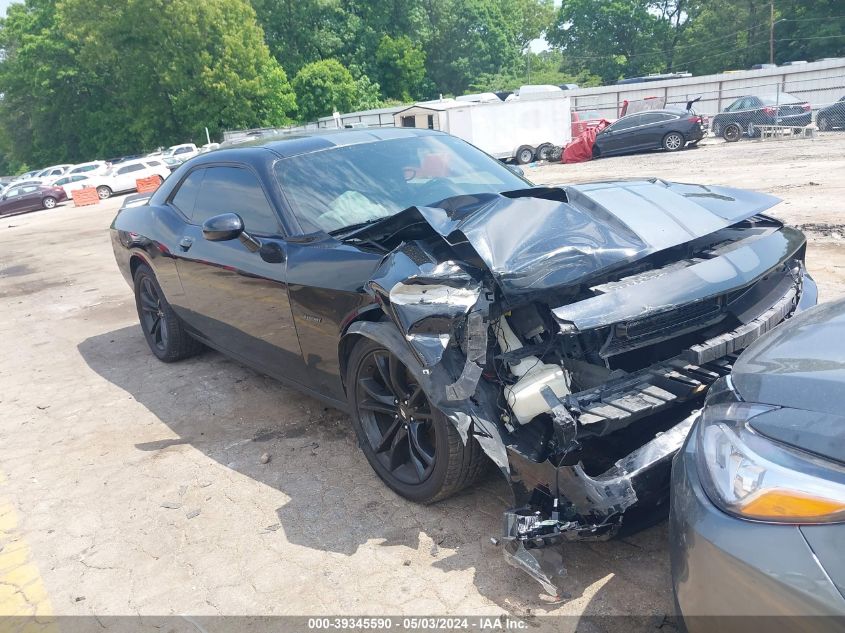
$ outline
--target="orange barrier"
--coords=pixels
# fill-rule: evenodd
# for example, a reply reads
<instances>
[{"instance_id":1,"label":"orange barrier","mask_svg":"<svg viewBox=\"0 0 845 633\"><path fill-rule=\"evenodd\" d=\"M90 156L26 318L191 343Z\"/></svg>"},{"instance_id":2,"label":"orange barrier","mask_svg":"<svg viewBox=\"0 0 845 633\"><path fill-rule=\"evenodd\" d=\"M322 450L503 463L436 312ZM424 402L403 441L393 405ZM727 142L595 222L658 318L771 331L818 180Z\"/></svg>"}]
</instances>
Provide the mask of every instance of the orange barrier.
<instances>
[{"instance_id":1,"label":"orange barrier","mask_svg":"<svg viewBox=\"0 0 845 633\"><path fill-rule=\"evenodd\" d=\"M71 191L74 206L84 206L99 203L100 199L96 189L92 187L87 187L85 188Z\"/></svg>"},{"instance_id":2,"label":"orange barrier","mask_svg":"<svg viewBox=\"0 0 845 633\"><path fill-rule=\"evenodd\" d=\"M160 185L162 181L160 177L155 175L150 177L136 180L137 193L143 193L156 191Z\"/></svg>"}]
</instances>

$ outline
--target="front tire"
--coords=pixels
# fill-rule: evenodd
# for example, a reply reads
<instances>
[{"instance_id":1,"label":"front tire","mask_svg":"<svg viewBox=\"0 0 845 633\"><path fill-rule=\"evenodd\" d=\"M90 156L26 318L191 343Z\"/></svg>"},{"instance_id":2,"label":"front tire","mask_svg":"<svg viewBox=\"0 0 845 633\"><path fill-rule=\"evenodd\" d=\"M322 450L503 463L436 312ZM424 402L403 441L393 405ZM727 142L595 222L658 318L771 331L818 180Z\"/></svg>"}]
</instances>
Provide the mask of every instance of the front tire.
<instances>
[{"instance_id":1,"label":"front tire","mask_svg":"<svg viewBox=\"0 0 845 633\"><path fill-rule=\"evenodd\" d=\"M817 118L817 126L819 131L829 131L831 128L828 117L824 115Z\"/></svg>"},{"instance_id":2,"label":"front tire","mask_svg":"<svg viewBox=\"0 0 845 633\"><path fill-rule=\"evenodd\" d=\"M96 190L99 198L102 200L108 199L113 193L110 187L106 186L99 186Z\"/></svg>"},{"instance_id":3,"label":"front tire","mask_svg":"<svg viewBox=\"0 0 845 633\"><path fill-rule=\"evenodd\" d=\"M722 134L723 137L726 142L735 142L739 141L743 133L741 127L735 123L730 124L726 125Z\"/></svg>"},{"instance_id":4,"label":"front tire","mask_svg":"<svg viewBox=\"0 0 845 633\"><path fill-rule=\"evenodd\" d=\"M396 356L382 346L368 339L362 339L353 349L349 358L346 384L353 424L360 445L371 466L387 486L410 501L426 504L445 499L471 484L482 471L486 459L477 441L470 437L465 445L453 424L430 403L427 396L407 369Z\"/></svg>"},{"instance_id":5,"label":"front tire","mask_svg":"<svg viewBox=\"0 0 845 633\"><path fill-rule=\"evenodd\" d=\"M134 274L134 285L137 311L144 336L153 354L163 362L175 362L195 355L202 350L202 345L187 333L181 320L168 303L152 270L145 264L140 264Z\"/></svg>"},{"instance_id":6,"label":"front tire","mask_svg":"<svg viewBox=\"0 0 845 633\"><path fill-rule=\"evenodd\" d=\"M662 146L664 150L671 152L677 151L683 148L685 143L684 138L680 133L675 132L671 132L664 136L662 143Z\"/></svg>"},{"instance_id":7,"label":"front tire","mask_svg":"<svg viewBox=\"0 0 845 633\"><path fill-rule=\"evenodd\" d=\"M50 196L46 196L42 201L43 207L46 209L52 209L56 207L57 203L57 199Z\"/></svg>"}]
</instances>

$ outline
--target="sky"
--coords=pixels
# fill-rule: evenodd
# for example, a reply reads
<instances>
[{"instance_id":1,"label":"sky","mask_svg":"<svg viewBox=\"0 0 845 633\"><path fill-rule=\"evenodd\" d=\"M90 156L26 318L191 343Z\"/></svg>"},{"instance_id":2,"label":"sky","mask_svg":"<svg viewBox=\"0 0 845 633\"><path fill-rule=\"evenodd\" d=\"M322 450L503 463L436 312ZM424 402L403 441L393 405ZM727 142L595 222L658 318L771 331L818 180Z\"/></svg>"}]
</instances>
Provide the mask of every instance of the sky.
<instances>
[{"instance_id":1,"label":"sky","mask_svg":"<svg viewBox=\"0 0 845 633\"><path fill-rule=\"evenodd\" d=\"M6 8L15 0L0 0L0 17L4 17L6 12Z\"/></svg>"}]
</instances>

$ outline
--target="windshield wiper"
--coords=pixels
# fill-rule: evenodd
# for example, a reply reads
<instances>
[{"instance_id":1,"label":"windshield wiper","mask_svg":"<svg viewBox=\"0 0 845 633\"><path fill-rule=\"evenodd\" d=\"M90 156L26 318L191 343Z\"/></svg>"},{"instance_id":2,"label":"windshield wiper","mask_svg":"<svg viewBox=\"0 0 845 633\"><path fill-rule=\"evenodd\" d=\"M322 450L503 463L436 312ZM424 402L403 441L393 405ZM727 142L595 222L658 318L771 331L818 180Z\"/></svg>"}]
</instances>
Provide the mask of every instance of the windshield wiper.
<instances>
[{"instance_id":1,"label":"windshield wiper","mask_svg":"<svg viewBox=\"0 0 845 633\"><path fill-rule=\"evenodd\" d=\"M385 216L387 217L376 218L339 228L328 232L331 236L349 233L386 219L393 216Z\"/></svg>"}]
</instances>

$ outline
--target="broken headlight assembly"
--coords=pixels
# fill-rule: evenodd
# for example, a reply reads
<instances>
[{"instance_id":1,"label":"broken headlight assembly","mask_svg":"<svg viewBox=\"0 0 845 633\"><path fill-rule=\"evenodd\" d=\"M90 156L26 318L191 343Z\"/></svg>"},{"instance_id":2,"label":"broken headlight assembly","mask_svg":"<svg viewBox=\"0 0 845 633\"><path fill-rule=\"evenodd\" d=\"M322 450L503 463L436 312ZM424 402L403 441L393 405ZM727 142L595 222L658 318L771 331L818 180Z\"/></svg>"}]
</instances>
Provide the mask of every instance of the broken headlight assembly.
<instances>
[{"instance_id":1,"label":"broken headlight assembly","mask_svg":"<svg viewBox=\"0 0 845 633\"><path fill-rule=\"evenodd\" d=\"M824 523L845 521L845 469L830 462L772 440L754 431L748 421L777 409L770 406L740 401L734 391L730 388L719 390L704 409L697 427L697 469L706 494L715 505L725 512L740 518L773 523Z\"/></svg>"}]
</instances>

